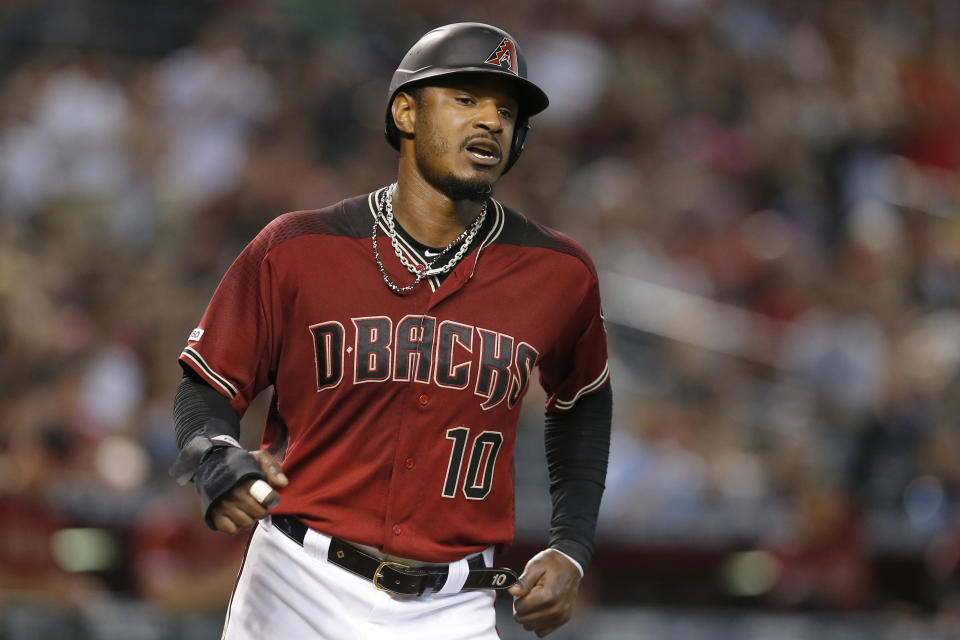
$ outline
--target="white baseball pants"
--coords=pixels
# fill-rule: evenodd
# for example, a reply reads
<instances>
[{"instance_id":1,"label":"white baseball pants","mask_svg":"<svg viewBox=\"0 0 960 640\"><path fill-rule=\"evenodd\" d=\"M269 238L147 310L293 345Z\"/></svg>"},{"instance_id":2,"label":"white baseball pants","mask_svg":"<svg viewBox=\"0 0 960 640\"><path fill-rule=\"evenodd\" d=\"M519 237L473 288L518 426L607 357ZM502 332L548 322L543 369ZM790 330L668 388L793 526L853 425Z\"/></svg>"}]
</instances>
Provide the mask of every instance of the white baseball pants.
<instances>
[{"instance_id":1,"label":"white baseball pants","mask_svg":"<svg viewBox=\"0 0 960 640\"><path fill-rule=\"evenodd\" d=\"M330 538L310 529L302 547L271 525L269 516L258 524L252 536L227 614L222 640L498 640L495 625L494 592L490 590L463 591L450 594L433 593L418 597L394 596L375 587L372 582L327 562ZM486 566L492 566L492 549L484 552Z\"/></svg>"}]
</instances>

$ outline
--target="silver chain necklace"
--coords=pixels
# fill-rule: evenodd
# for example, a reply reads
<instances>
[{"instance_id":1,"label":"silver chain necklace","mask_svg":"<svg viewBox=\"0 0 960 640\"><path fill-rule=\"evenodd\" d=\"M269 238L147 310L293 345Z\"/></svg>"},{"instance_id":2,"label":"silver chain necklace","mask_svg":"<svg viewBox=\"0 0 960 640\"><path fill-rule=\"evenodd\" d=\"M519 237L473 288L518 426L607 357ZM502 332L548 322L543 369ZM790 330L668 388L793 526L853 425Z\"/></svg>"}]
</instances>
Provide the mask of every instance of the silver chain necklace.
<instances>
[{"instance_id":1,"label":"silver chain necklace","mask_svg":"<svg viewBox=\"0 0 960 640\"><path fill-rule=\"evenodd\" d=\"M403 294L409 292L426 277L448 273L460 260L466 252L484 222L486 214L486 201L482 206L480 214L459 236L439 251L435 257L427 263L426 269L421 265L416 265L407 259L400 247L393 214L392 197L398 184L394 183L386 189L382 204L378 199L377 205L378 212L383 216L391 242L397 257L400 261L415 278L412 284L405 286L400 286L394 283L387 274L379 253L377 238L377 229L380 216L375 216L372 233L372 241L375 260L385 282L391 290L398 294ZM434 262L462 241L461 245L452 258L444 266L434 268Z\"/></svg>"}]
</instances>

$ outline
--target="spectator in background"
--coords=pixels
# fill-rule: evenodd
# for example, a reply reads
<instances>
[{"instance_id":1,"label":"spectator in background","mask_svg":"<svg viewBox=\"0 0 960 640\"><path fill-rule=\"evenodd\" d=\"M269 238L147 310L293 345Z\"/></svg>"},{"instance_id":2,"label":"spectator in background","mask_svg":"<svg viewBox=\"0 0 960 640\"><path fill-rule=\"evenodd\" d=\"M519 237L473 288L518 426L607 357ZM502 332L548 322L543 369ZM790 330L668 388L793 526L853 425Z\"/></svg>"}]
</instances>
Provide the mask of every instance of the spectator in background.
<instances>
[{"instance_id":1,"label":"spectator in background","mask_svg":"<svg viewBox=\"0 0 960 640\"><path fill-rule=\"evenodd\" d=\"M224 537L211 532L202 520L196 517L196 503L189 494L179 493L159 497L145 505L134 527L131 548L133 569L138 593L143 599L171 613L222 613L237 579L237 574L249 536Z\"/></svg>"},{"instance_id":2,"label":"spectator in background","mask_svg":"<svg viewBox=\"0 0 960 640\"><path fill-rule=\"evenodd\" d=\"M0 518L3 534L0 538L0 598L15 602L77 607L103 596L103 585L92 575L70 572L63 566L63 556L57 554L56 536L70 521L53 506L53 491L62 479L57 471L76 463L76 442L64 424L55 422L7 433L5 452L0 458Z\"/></svg>"},{"instance_id":3,"label":"spectator in background","mask_svg":"<svg viewBox=\"0 0 960 640\"><path fill-rule=\"evenodd\" d=\"M870 571L859 509L851 502L849 494L841 487L833 486L818 479L809 479L795 490L796 494L791 504L790 530L782 539L773 541L769 549L779 562L779 575L768 596L769 600L778 606L799 609L858 610L870 603Z\"/></svg>"},{"instance_id":4,"label":"spectator in background","mask_svg":"<svg viewBox=\"0 0 960 640\"><path fill-rule=\"evenodd\" d=\"M200 32L196 42L174 53L158 65L154 90L156 96L159 121L167 143L161 170L162 179L168 195L188 206L201 204L236 188L244 166L247 142L254 126L267 120L275 107L276 90L269 75L250 62L230 24L215 21Z\"/></svg>"}]
</instances>

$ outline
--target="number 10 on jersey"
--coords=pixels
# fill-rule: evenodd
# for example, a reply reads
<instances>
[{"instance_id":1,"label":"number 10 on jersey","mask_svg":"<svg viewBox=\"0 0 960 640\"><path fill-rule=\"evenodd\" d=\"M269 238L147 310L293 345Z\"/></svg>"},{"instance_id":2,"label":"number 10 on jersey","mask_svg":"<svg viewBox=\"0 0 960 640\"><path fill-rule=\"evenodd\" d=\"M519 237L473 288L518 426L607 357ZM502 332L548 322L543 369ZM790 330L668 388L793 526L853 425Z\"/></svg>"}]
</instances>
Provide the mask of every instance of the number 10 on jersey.
<instances>
[{"instance_id":1,"label":"number 10 on jersey","mask_svg":"<svg viewBox=\"0 0 960 640\"><path fill-rule=\"evenodd\" d=\"M462 490L465 497L471 500L483 500L491 490L497 456L503 441L502 433L495 431L482 431L473 440L470 450L466 475L463 480ZM447 498L455 498L471 430L463 426L449 429L446 433L446 438L452 441L452 448L442 495Z\"/></svg>"}]
</instances>

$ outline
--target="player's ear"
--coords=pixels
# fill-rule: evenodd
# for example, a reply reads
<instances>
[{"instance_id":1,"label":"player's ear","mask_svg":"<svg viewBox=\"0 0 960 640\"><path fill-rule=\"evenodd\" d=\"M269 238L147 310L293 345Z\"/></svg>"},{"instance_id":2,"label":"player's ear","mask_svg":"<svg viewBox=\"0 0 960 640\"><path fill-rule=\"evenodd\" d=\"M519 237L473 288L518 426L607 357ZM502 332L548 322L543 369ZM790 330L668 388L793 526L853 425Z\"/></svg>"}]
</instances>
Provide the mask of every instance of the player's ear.
<instances>
[{"instance_id":1,"label":"player's ear","mask_svg":"<svg viewBox=\"0 0 960 640\"><path fill-rule=\"evenodd\" d=\"M416 112L418 104L415 96L401 90L396 96L391 106L391 110L395 125L402 137L413 137L416 116Z\"/></svg>"}]
</instances>

